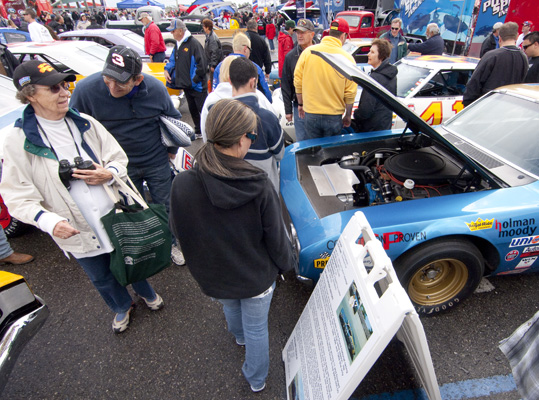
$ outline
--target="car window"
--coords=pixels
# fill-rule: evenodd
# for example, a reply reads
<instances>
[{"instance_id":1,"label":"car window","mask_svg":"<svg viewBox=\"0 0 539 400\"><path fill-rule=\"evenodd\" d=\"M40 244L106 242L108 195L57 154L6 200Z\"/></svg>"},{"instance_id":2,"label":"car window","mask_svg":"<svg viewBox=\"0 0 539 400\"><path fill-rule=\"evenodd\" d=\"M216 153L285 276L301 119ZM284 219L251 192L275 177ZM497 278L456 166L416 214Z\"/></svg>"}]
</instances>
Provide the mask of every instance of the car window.
<instances>
[{"instance_id":1,"label":"car window","mask_svg":"<svg viewBox=\"0 0 539 400\"><path fill-rule=\"evenodd\" d=\"M112 42L102 37L94 36L90 37L86 37L88 41L92 41L108 48L112 48L115 44Z\"/></svg>"},{"instance_id":2,"label":"car window","mask_svg":"<svg viewBox=\"0 0 539 400\"><path fill-rule=\"evenodd\" d=\"M535 175L539 175L539 144L537 127L539 123L539 103L501 93L493 93L457 115L445 124L446 128L461 135L470 141L500 156L506 160L530 172Z\"/></svg>"},{"instance_id":3,"label":"car window","mask_svg":"<svg viewBox=\"0 0 539 400\"><path fill-rule=\"evenodd\" d=\"M347 15L342 15L344 16L339 16L339 18L343 19L348 22L349 26L354 27L358 27L360 21L360 17L359 16Z\"/></svg>"},{"instance_id":4,"label":"car window","mask_svg":"<svg viewBox=\"0 0 539 400\"><path fill-rule=\"evenodd\" d=\"M372 17L368 16L367 16L363 18L361 22L361 28L368 28L372 26Z\"/></svg>"},{"instance_id":5,"label":"car window","mask_svg":"<svg viewBox=\"0 0 539 400\"><path fill-rule=\"evenodd\" d=\"M405 97L420 84L430 73L430 69L411 65L402 62L398 62L396 65L398 69L397 82L397 97Z\"/></svg>"},{"instance_id":6,"label":"car window","mask_svg":"<svg viewBox=\"0 0 539 400\"><path fill-rule=\"evenodd\" d=\"M18 33L14 33L6 32L5 34L4 32L5 39L7 43L11 43L24 42L26 41L26 36L22 34Z\"/></svg>"},{"instance_id":7,"label":"car window","mask_svg":"<svg viewBox=\"0 0 539 400\"><path fill-rule=\"evenodd\" d=\"M466 85L471 76L473 71L448 70L444 71L440 71L429 80L429 81L415 97L442 97L459 96L463 95L466 87Z\"/></svg>"}]
</instances>

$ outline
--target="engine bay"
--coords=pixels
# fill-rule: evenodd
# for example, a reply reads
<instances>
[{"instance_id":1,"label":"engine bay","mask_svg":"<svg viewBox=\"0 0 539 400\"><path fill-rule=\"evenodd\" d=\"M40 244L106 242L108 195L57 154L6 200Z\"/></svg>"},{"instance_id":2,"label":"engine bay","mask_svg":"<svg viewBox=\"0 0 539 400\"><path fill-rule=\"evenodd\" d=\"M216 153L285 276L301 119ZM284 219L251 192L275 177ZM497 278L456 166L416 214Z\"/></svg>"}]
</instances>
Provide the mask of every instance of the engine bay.
<instances>
[{"instance_id":1,"label":"engine bay","mask_svg":"<svg viewBox=\"0 0 539 400\"><path fill-rule=\"evenodd\" d=\"M296 153L300 181L312 204L320 217L351 209L390 203L490 189L489 184L463 162L440 145L428 138L421 135L411 138L400 138L330 147L315 147L303 150Z\"/></svg>"}]
</instances>

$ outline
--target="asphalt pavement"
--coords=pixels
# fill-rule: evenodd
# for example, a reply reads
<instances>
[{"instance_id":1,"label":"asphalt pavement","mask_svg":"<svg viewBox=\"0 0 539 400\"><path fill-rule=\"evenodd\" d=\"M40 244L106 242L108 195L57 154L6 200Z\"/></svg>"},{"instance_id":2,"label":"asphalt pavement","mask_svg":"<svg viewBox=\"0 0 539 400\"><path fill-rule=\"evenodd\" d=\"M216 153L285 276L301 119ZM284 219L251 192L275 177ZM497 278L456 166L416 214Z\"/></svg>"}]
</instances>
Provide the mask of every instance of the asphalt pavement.
<instances>
[{"instance_id":1,"label":"asphalt pavement","mask_svg":"<svg viewBox=\"0 0 539 400\"><path fill-rule=\"evenodd\" d=\"M67 259L47 235L36 229L23 236L9 241L16 251L29 253L37 257L33 263L21 266L1 266L6 270L23 275L35 293L43 298L50 308L50 316L42 329L27 345L19 358L1 398L6 399L195 399L199 400L270 399L286 399L283 364L281 360L281 352L312 291L295 280L293 274L288 274L285 281L278 281L269 316L271 364L266 390L254 395L241 374L244 351L227 331L224 317L219 304L202 294L186 267L172 266L149 280L166 302L165 308L156 312L151 311L139 300L133 313L131 327L125 332L115 336L110 328L113 316L76 262ZM508 361L498 348L498 342L509 335L522 323L533 316L539 307L539 274L492 277L493 290L476 294L453 310L441 315L422 319L438 380L445 399L520 399L512 380ZM422 398L418 391L420 385L402 345L394 339L353 394L353 399L403 399ZM199 139L191 149L193 153L200 144Z\"/></svg>"}]
</instances>

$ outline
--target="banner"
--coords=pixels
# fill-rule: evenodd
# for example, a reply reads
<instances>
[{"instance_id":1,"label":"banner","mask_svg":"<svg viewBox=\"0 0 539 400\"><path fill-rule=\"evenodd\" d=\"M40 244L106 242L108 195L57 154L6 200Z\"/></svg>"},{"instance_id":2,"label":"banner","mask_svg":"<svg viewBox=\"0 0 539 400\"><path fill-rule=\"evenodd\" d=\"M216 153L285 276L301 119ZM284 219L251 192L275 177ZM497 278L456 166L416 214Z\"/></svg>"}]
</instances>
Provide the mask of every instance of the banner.
<instances>
[{"instance_id":1,"label":"banner","mask_svg":"<svg viewBox=\"0 0 539 400\"><path fill-rule=\"evenodd\" d=\"M468 56L475 57L479 57L482 43L493 30L493 25L498 22L504 23L510 3L510 0L482 0L478 14L472 40L469 49Z\"/></svg>"}]
</instances>

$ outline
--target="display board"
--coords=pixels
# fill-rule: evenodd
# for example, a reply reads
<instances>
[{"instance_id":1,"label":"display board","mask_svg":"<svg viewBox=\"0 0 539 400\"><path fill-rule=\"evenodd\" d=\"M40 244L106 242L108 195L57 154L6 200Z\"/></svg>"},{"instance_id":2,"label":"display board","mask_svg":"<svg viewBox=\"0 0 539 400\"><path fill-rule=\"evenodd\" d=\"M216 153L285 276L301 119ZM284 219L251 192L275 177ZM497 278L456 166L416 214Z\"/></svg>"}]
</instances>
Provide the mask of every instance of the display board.
<instances>
[{"instance_id":1,"label":"display board","mask_svg":"<svg viewBox=\"0 0 539 400\"><path fill-rule=\"evenodd\" d=\"M419 377L430 399L441 399L431 358L423 328L409 298L398 280L390 261L362 212L357 212L348 224L341 236L322 275L294 329L282 353L285 369L288 400L345 400L349 398L394 336L398 333L398 338L403 341L418 372ZM367 257L372 268L367 270L363 262Z\"/></svg>"}]
</instances>

